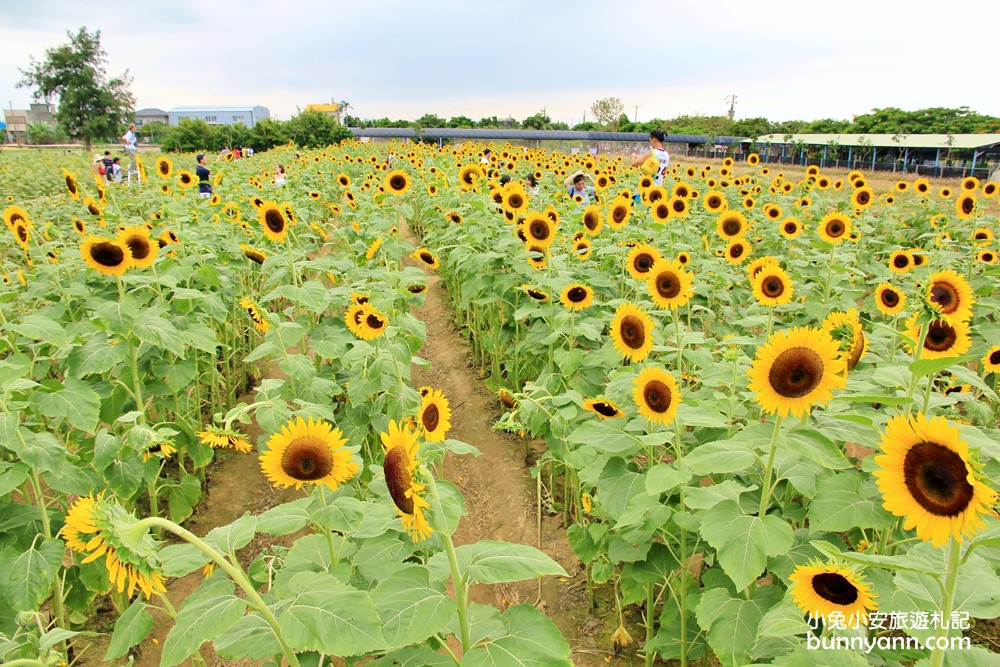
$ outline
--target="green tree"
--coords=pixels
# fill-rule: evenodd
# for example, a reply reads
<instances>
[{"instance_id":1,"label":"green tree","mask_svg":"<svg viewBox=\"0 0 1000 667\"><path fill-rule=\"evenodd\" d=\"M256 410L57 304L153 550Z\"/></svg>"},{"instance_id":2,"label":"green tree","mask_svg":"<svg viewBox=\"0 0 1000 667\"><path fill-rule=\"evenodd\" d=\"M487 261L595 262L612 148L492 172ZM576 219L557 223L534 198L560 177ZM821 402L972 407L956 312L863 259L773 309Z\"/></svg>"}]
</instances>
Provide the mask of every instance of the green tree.
<instances>
[{"instance_id":1,"label":"green tree","mask_svg":"<svg viewBox=\"0 0 1000 667\"><path fill-rule=\"evenodd\" d=\"M524 129L540 130L551 129L552 125L552 120L548 115L542 112L539 112L524 119L522 125Z\"/></svg>"},{"instance_id":2,"label":"green tree","mask_svg":"<svg viewBox=\"0 0 1000 667\"><path fill-rule=\"evenodd\" d=\"M425 114L419 118L414 123L421 128L441 128L446 126L447 124L445 120L435 114Z\"/></svg>"},{"instance_id":3,"label":"green tree","mask_svg":"<svg viewBox=\"0 0 1000 667\"><path fill-rule=\"evenodd\" d=\"M773 124L767 119L762 117L742 119L733 123L730 129L732 136L748 137L754 139L773 132Z\"/></svg>"},{"instance_id":4,"label":"green tree","mask_svg":"<svg viewBox=\"0 0 1000 667\"><path fill-rule=\"evenodd\" d=\"M591 106L591 112L603 129L612 130L616 130L621 115L624 113L624 103L618 98L614 97L597 99Z\"/></svg>"},{"instance_id":5,"label":"green tree","mask_svg":"<svg viewBox=\"0 0 1000 667\"><path fill-rule=\"evenodd\" d=\"M460 128L467 129L474 128L476 125L475 121L468 117L460 115L451 118L447 123L446 127L451 128Z\"/></svg>"},{"instance_id":6,"label":"green tree","mask_svg":"<svg viewBox=\"0 0 1000 667\"><path fill-rule=\"evenodd\" d=\"M203 150L217 151L224 147L224 139L216 129L216 126L211 126L202 119L184 118L179 121L178 125L171 127L161 142L161 150L168 151L193 152Z\"/></svg>"},{"instance_id":7,"label":"green tree","mask_svg":"<svg viewBox=\"0 0 1000 667\"><path fill-rule=\"evenodd\" d=\"M345 114L343 117L343 124L349 127L360 127L362 122L360 118L356 116Z\"/></svg>"},{"instance_id":8,"label":"green tree","mask_svg":"<svg viewBox=\"0 0 1000 667\"><path fill-rule=\"evenodd\" d=\"M151 121L143 124L137 131L137 135L146 143L154 144L161 141L170 130L170 126L166 123L159 121Z\"/></svg>"},{"instance_id":9,"label":"green tree","mask_svg":"<svg viewBox=\"0 0 1000 667\"><path fill-rule=\"evenodd\" d=\"M27 131L29 143L39 145L48 145L62 143L66 140L66 135L58 127L42 122L33 122L27 124Z\"/></svg>"},{"instance_id":10,"label":"green tree","mask_svg":"<svg viewBox=\"0 0 1000 667\"><path fill-rule=\"evenodd\" d=\"M20 70L22 77L16 86L34 88L34 98L51 102L58 98L58 110L55 115L58 124L69 137L83 140L89 153L93 138L115 138L132 117L136 101L130 90L131 79L127 71L120 76L109 79L106 70L107 55L101 46L99 30L91 33L82 26L76 34L66 32L71 42L54 48L47 49L43 60L37 61L31 56L29 68Z\"/></svg>"},{"instance_id":11,"label":"green tree","mask_svg":"<svg viewBox=\"0 0 1000 667\"><path fill-rule=\"evenodd\" d=\"M337 123L335 119L319 111L302 111L287 122L287 130L290 137L296 144L305 148L323 147L340 143L344 140L353 137L352 132L347 128Z\"/></svg>"},{"instance_id":12,"label":"green tree","mask_svg":"<svg viewBox=\"0 0 1000 667\"><path fill-rule=\"evenodd\" d=\"M290 139L286 123L269 118L259 121L251 130L251 138L248 143L256 150L262 151L267 150L275 146L287 143Z\"/></svg>"}]
</instances>

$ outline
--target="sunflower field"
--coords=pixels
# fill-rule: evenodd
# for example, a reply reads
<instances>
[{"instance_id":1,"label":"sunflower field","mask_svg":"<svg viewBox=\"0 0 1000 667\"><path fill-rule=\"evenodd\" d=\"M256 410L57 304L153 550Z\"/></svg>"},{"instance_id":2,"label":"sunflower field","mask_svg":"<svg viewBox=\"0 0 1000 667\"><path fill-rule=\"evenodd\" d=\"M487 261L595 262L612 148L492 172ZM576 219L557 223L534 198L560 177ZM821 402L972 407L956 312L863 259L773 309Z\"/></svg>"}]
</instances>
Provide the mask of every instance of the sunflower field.
<instances>
[{"instance_id":1,"label":"sunflower field","mask_svg":"<svg viewBox=\"0 0 1000 667\"><path fill-rule=\"evenodd\" d=\"M0 582L0 659L11 665L50 665L71 658L99 604L110 603L119 615L103 660L123 665L148 640L155 610L172 618L160 664L198 660L205 641L222 657L283 664L460 665L570 665L570 645L551 620L529 603L500 609L471 602L469 587L567 574L556 561L532 546L489 540L456 546L452 537L466 510L460 491L439 474L444 456L476 455L476 446L447 437L458 408L435 386L415 387L410 373L427 336L410 309L424 298L428 273L437 273L455 318L504 412L494 427L544 444L534 469L540 497L560 512L592 598L612 599L616 648L636 643L646 664L992 665L1000 613L1000 525L995 508L1000 481L998 183L869 180L865 174L781 173L758 163L675 164L661 183L623 158L498 146L484 165L482 147L347 143L321 151L280 147L249 159L212 162L214 194L199 198L193 156L160 156L143 167L144 181L126 186L92 178L84 158L51 154L4 156L0 176L6 234L0 248L0 562L10 574ZM196 536L186 528L221 456L257 456L261 474L275 487L302 490L299 498ZM176 610L165 595L171 579L200 570L204 581ZM236 555L259 535L288 536L291 546L262 549L246 567ZM593 176L594 198L572 197L562 182L577 169ZM642 636L631 638L623 614L637 609ZM289 182L275 184L273 168L285 164Z\"/></svg>"}]
</instances>

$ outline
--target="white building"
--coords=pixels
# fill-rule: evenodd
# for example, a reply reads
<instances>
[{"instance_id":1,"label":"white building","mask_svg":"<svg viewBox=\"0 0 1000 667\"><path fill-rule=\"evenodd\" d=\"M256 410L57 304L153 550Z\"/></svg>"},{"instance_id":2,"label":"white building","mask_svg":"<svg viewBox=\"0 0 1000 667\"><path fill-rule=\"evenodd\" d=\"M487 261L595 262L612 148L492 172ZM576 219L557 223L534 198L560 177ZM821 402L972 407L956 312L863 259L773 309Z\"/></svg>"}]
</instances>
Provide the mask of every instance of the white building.
<instances>
[{"instance_id":1,"label":"white building","mask_svg":"<svg viewBox=\"0 0 1000 667\"><path fill-rule=\"evenodd\" d=\"M259 121L270 118L270 112L265 106L235 105L233 106L179 106L168 111L169 125L175 126L185 118L202 120L211 125L226 125L241 123L248 127L254 127Z\"/></svg>"}]
</instances>

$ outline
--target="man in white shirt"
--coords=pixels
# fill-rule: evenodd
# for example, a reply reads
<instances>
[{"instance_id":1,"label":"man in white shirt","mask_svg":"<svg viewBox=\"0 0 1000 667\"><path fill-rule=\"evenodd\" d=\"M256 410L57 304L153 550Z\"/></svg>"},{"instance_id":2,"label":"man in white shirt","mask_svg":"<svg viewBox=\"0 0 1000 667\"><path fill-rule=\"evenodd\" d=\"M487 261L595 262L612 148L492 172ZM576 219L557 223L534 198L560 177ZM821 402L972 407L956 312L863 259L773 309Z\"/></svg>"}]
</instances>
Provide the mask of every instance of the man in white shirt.
<instances>
[{"instance_id":1,"label":"man in white shirt","mask_svg":"<svg viewBox=\"0 0 1000 667\"><path fill-rule=\"evenodd\" d=\"M135 123L130 123L127 132L121 137L123 141L125 150L130 159L129 168L129 175L134 174L139 175L137 161L137 148L136 146L137 138L135 133L136 127Z\"/></svg>"}]
</instances>

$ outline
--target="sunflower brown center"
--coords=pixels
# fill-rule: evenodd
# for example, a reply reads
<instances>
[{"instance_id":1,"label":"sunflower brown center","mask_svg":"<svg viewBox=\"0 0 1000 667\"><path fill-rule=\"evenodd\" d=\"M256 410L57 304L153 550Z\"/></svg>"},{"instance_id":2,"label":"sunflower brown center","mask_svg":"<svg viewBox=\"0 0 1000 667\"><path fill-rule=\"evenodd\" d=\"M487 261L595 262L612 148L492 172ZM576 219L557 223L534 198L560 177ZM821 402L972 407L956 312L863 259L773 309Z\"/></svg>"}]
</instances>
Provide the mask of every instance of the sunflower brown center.
<instances>
[{"instance_id":1,"label":"sunflower brown center","mask_svg":"<svg viewBox=\"0 0 1000 667\"><path fill-rule=\"evenodd\" d=\"M139 236L132 236L125 240L126 245L130 248L133 259L140 261L145 259L149 256L151 249L150 245L147 240Z\"/></svg>"},{"instance_id":2,"label":"sunflower brown center","mask_svg":"<svg viewBox=\"0 0 1000 667\"><path fill-rule=\"evenodd\" d=\"M657 275L655 283L658 294L665 299L671 299L677 296L681 290L681 282L673 271L663 271Z\"/></svg>"},{"instance_id":3,"label":"sunflower brown center","mask_svg":"<svg viewBox=\"0 0 1000 667\"><path fill-rule=\"evenodd\" d=\"M942 321L936 320L931 322L924 342L924 348L931 351L939 352L943 352L947 351L953 347L957 340L957 332L953 327Z\"/></svg>"},{"instance_id":4,"label":"sunflower brown center","mask_svg":"<svg viewBox=\"0 0 1000 667\"><path fill-rule=\"evenodd\" d=\"M895 308L899 303L900 298L898 293L891 289L885 289L880 296L882 304L889 308Z\"/></svg>"},{"instance_id":5,"label":"sunflower brown center","mask_svg":"<svg viewBox=\"0 0 1000 667\"><path fill-rule=\"evenodd\" d=\"M440 422L440 412L438 406L432 401L423 412L421 416L421 421L424 428L427 432L432 432L436 430Z\"/></svg>"},{"instance_id":6,"label":"sunflower brown center","mask_svg":"<svg viewBox=\"0 0 1000 667\"><path fill-rule=\"evenodd\" d=\"M265 212L264 220L266 225L269 230L275 233L280 233L284 230L285 224L284 218L280 211L274 209L270 209Z\"/></svg>"},{"instance_id":7,"label":"sunflower brown center","mask_svg":"<svg viewBox=\"0 0 1000 667\"><path fill-rule=\"evenodd\" d=\"M959 296L953 285L943 282L935 282L930 289L930 298L931 302L936 303L942 313L949 314L954 312L958 309L959 303Z\"/></svg>"},{"instance_id":8,"label":"sunflower brown center","mask_svg":"<svg viewBox=\"0 0 1000 667\"><path fill-rule=\"evenodd\" d=\"M570 289L567 294L568 300L573 303L581 303L585 301L587 297L587 290L580 286L575 286Z\"/></svg>"},{"instance_id":9,"label":"sunflower brown center","mask_svg":"<svg viewBox=\"0 0 1000 667\"><path fill-rule=\"evenodd\" d=\"M714 195L707 198L706 203L707 207L711 209L715 209L721 207L721 199Z\"/></svg>"},{"instance_id":10,"label":"sunflower brown center","mask_svg":"<svg viewBox=\"0 0 1000 667\"><path fill-rule=\"evenodd\" d=\"M870 200L870 196L868 192L864 191L859 191L856 196L856 200L858 204L863 205L868 204Z\"/></svg>"},{"instance_id":11,"label":"sunflower brown center","mask_svg":"<svg viewBox=\"0 0 1000 667\"><path fill-rule=\"evenodd\" d=\"M731 237L739 234L742 228L742 225L738 219L726 219L721 226L724 234Z\"/></svg>"},{"instance_id":12,"label":"sunflower brown center","mask_svg":"<svg viewBox=\"0 0 1000 667\"><path fill-rule=\"evenodd\" d=\"M770 298L776 298L782 295L784 291L784 284L780 277L776 276L771 276L764 280L761 287L764 295Z\"/></svg>"},{"instance_id":13,"label":"sunflower brown center","mask_svg":"<svg viewBox=\"0 0 1000 667\"><path fill-rule=\"evenodd\" d=\"M845 233L846 228L842 221L838 220L833 220L828 223L826 229L828 235L833 238L838 238Z\"/></svg>"},{"instance_id":14,"label":"sunflower brown center","mask_svg":"<svg viewBox=\"0 0 1000 667\"><path fill-rule=\"evenodd\" d=\"M626 207L619 205L614 208L612 212L612 218L616 224L622 223L626 218L628 212Z\"/></svg>"},{"instance_id":15,"label":"sunflower brown center","mask_svg":"<svg viewBox=\"0 0 1000 667\"><path fill-rule=\"evenodd\" d=\"M797 224L789 222L784 224L784 229L787 234L794 234L797 230Z\"/></svg>"},{"instance_id":16,"label":"sunflower brown center","mask_svg":"<svg viewBox=\"0 0 1000 667\"><path fill-rule=\"evenodd\" d=\"M514 193L508 199L508 207L514 209L518 209L522 207L524 203L524 199L520 194Z\"/></svg>"},{"instance_id":17,"label":"sunflower brown center","mask_svg":"<svg viewBox=\"0 0 1000 667\"><path fill-rule=\"evenodd\" d=\"M911 447L906 455L903 466L903 473L906 485L913 499L923 508L929 512L938 516L956 516L966 510L974 496L974 488L968 481L968 467L958 454L948 448L936 443L922 442Z\"/></svg>"},{"instance_id":18,"label":"sunflower brown center","mask_svg":"<svg viewBox=\"0 0 1000 667\"><path fill-rule=\"evenodd\" d=\"M646 273L650 271L654 263L654 259L649 253L641 253L634 259L633 266L638 273Z\"/></svg>"},{"instance_id":19,"label":"sunflower brown center","mask_svg":"<svg viewBox=\"0 0 1000 667\"><path fill-rule=\"evenodd\" d=\"M744 253L744 248L742 244L736 244L730 247L729 252L730 257L737 258L741 257Z\"/></svg>"},{"instance_id":20,"label":"sunflower brown center","mask_svg":"<svg viewBox=\"0 0 1000 667\"><path fill-rule=\"evenodd\" d=\"M105 241L96 244L90 248L90 255L95 262L103 266L110 267L118 267L124 262L125 258L124 250L120 247L110 242Z\"/></svg>"},{"instance_id":21,"label":"sunflower brown center","mask_svg":"<svg viewBox=\"0 0 1000 667\"><path fill-rule=\"evenodd\" d=\"M843 606L852 605L858 598L858 589L845 577L839 573L823 572L812 577L812 586L817 595L829 602Z\"/></svg>"},{"instance_id":22,"label":"sunflower brown center","mask_svg":"<svg viewBox=\"0 0 1000 667\"><path fill-rule=\"evenodd\" d=\"M392 190L397 191L401 191L406 188L407 184L407 180L404 176L397 174L389 179L389 185Z\"/></svg>"},{"instance_id":23,"label":"sunflower brown center","mask_svg":"<svg viewBox=\"0 0 1000 667\"><path fill-rule=\"evenodd\" d=\"M365 321L368 327L374 330L380 330L384 325L384 320L377 315L373 313L369 313L366 318Z\"/></svg>"},{"instance_id":24,"label":"sunflower brown center","mask_svg":"<svg viewBox=\"0 0 1000 667\"><path fill-rule=\"evenodd\" d=\"M68 176L67 175L66 179L66 184L67 188L71 194L77 194L77 187L75 181L72 177Z\"/></svg>"},{"instance_id":25,"label":"sunflower brown center","mask_svg":"<svg viewBox=\"0 0 1000 667\"><path fill-rule=\"evenodd\" d=\"M901 269L906 268L910 263L909 256L904 253L899 253L894 256L892 262L895 267Z\"/></svg>"},{"instance_id":26,"label":"sunflower brown center","mask_svg":"<svg viewBox=\"0 0 1000 667\"><path fill-rule=\"evenodd\" d=\"M781 396L787 398L800 398L809 394L819 385L822 379L824 370L823 360L817 352L807 347L794 347L782 352L772 363L768 378L770 386Z\"/></svg>"},{"instance_id":27,"label":"sunflower brown center","mask_svg":"<svg viewBox=\"0 0 1000 667\"><path fill-rule=\"evenodd\" d=\"M990 364L996 365L1000 365L1000 350L996 350L991 352L989 356L989 360Z\"/></svg>"},{"instance_id":28,"label":"sunflower brown center","mask_svg":"<svg viewBox=\"0 0 1000 667\"><path fill-rule=\"evenodd\" d=\"M289 443L282 456L281 465L283 472L290 477L299 481L313 481L327 476L333 470L333 457L326 444L322 439L311 436L303 436L295 439Z\"/></svg>"},{"instance_id":29,"label":"sunflower brown center","mask_svg":"<svg viewBox=\"0 0 1000 667\"><path fill-rule=\"evenodd\" d=\"M89 204L88 206L88 210L92 215L97 216L101 215L101 211L99 207L98 207L94 204Z\"/></svg>"},{"instance_id":30,"label":"sunflower brown center","mask_svg":"<svg viewBox=\"0 0 1000 667\"><path fill-rule=\"evenodd\" d=\"M393 502L400 511L408 515L412 515L414 511L414 503L412 497L407 497L407 492L411 490L413 480L409 465L409 458L403 446L397 446L386 453L383 465L384 472L388 489Z\"/></svg>"},{"instance_id":31,"label":"sunflower brown center","mask_svg":"<svg viewBox=\"0 0 1000 667\"><path fill-rule=\"evenodd\" d=\"M971 197L964 197L961 203L961 209L963 213L968 215L973 213L975 209L976 205L975 200Z\"/></svg>"},{"instance_id":32,"label":"sunflower brown center","mask_svg":"<svg viewBox=\"0 0 1000 667\"><path fill-rule=\"evenodd\" d=\"M420 259L424 262L428 264L434 264L434 256L430 253L425 251L425 252L420 253Z\"/></svg>"},{"instance_id":33,"label":"sunflower brown center","mask_svg":"<svg viewBox=\"0 0 1000 667\"><path fill-rule=\"evenodd\" d=\"M534 220L529 226L529 232L533 239L540 241L543 241L549 238L550 233L550 229L547 223L542 220Z\"/></svg>"},{"instance_id":34,"label":"sunflower brown center","mask_svg":"<svg viewBox=\"0 0 1000 667\"><path fill-rule=\"evenodd\" d=\"M605 417L615 417L618 413L617 408L609 403L602 401L595 401L592 406L597 413Z\"/></svg>"},{"instance_id":35,"label":"sunflower brown center","mask_svg":"<svg viewBox=\"0 0 1000 667\"><path fill-rule=\"evenodd\" d=\"M598 223L599 219L597 215L592 212L588 212L584 217L584 224L588 230L593 231L597 228Z\"/></svg>"},{"instance_id":36,"label":"sunflower brown center","mask_svg":"<svg viewBox=\"0 0 1000 667\"><path fill-rule=\"evenodd\" d=\"M21 243L26 243L28 239L28 232L26 227L19 225L16 230L17 237Z\"/></svg>"},{"instance_id":37,"label":"sunflower brown center","mask_svg":"<svg viewBox=\"0 0 1000 667\"><path fill-rule=\"evenodd\" d=\"M622 320L619 329L621 339L627 346L633 349L639 349L645 344L645 329L644 324L641 319L633 315L627 315Z\"/></svg>"},{"instance_id":38,"label":"sunflower brown center","mask_svg":"<svg viewBox=\"0 0 1000 667\"><path fill-rule=\"evenodd\" d=\"M643 389L643 398L645 403L648 408L655 412L660 413L666 412L670 407L672 400L672 394L670 389L666 384L659 380L653 380L646 383Z\"/></svg>"}]
</instances>

